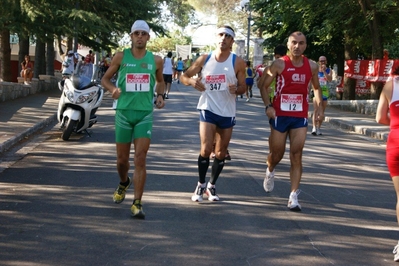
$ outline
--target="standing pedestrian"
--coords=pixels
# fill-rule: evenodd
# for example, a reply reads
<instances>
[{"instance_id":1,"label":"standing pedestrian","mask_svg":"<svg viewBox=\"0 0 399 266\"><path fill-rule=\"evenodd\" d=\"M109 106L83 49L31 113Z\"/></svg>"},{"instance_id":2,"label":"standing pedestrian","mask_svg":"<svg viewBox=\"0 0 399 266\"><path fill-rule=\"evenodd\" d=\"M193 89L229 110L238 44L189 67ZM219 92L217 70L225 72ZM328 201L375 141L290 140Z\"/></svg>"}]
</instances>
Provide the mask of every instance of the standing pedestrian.
<instances>
[{"instance_id":1,"label":"standing pedestrian","mask_svg":"<svg viewBox=\"0 0 399 266\"><path fill-rule=\"evenodd\" d=\"M163 78L165 82L165 87L164 98L168 99L169 98L168 95L170 91L172 82L173 69L172 56L172 52L168 52L167 56L164 58L163 69Z\"/></svg>"},{"instance_id":2,"label":"standing pedestrian","mask_svg":"<svg viewBox=\"0 0 399 266\"><path fill-rule=\"evenodd\" d=\"M181 80L184 85L189 85L201 92L197 108L200 114L200 123L199 130L201 146L198 162L199 181L195 189L194 194L191 199L198 202L202 201L204 192L208 195L208 200L213 201L219 200L215 187L216 182L224 166L227 149L232 135L233 127L236 123L235 117L236 113L236 95L244 93L246 88L245 81L245 61L231 52L231 48L234 42L235 32L230 26L223 26L217 29L217 38L216 49L210 53L201 55L182 76ZM211 176L207 185L206 183L206 174L209 167L209 159L214 141L216 138L215 153L215 157L212 166ZM202 70L201 78L191 78Z\"/></svg>"},{"instance_id":3,"label":"standing pedestrian","mask_svg":"<svg viewBox=\"0 0 399 266\"><path fill-rule=\"evenodd\" d=\"M397 198L396 207L397 222L399 223L399 76L394 76L392 80L388 81L385 85L380 95L379 101L376 114L376 120L378 123L391 126L386 147L386 161L389 172L392 179ZM398 243L394 248L393 253L395 262L399 262L399 240ZM395 70L395 75L399 75L399 71Z\"/></svg>"},{"instance_id":4,"label":"standing pedestrian","mask_svg":"<svg viewBox=\"0 0 399 266\"><path fill-rule=\"evenodd\" d=\"M320 86L322 90L322 95L323 99L322 103L323 113L325 111L330 92L329 93L329 89L328 82L332 82L332 73L331 69L327 66L327 60L325 56L320 56L318 61L319 67L318 75ZM322 135L320 128L323 121L322 120L318 120L313 116L312 120L313 126L312 131L312 135ZM315 109L317 104L315 97L313 97L313 103Z\"/></svg>"},{"instance_id":5,"label":"standing pedestrian","mask_svg":"<svg viewBox=\"0 0 399 266\"><path fill-rule=\"evenodd\" d=\"M179 85L180 81L180 78L182 74L184 67L184 63L181 57L179 57L177 62L176 63L177 78L177 82Z\"/></svg>"},{"instance_id":6,"label":"standing pedestrian","mask_svg":"<svg viewBox=\"0 0 399 266\"><path fill-rule=\"evenodd\" d=\"M321 91L318 79L318 67L316 63L303 56L305 50L307 45L305 35L300 32L293 32L288 39L287 46L290 53L274 61L268 69L263 74L259 83L262 87L259 87L262 99L265 105L265 112L272 126L270 136L270 152L267 158L267 165L266 174L263 185L266 192L271 192L274 187L274 182L275 168L283 157L288 136L290 140L290 170L291 192L289 198L287 207L293 211L300 211L301 207L298 201L298 196L300 192L299 187L302 174L302 153L305 142L308 123L308 85L311 80L315 91L317 104L321 104L322 98ZM272 105L267 90L267 89L276 77L276 91ZM313 111L317 119L324 119L324 114L321 108L317 108Z\"/></svg>"},{"instance_id":7,"label":"standing pedestrian","mask_svg":"<svg viewBox=\"0 0 399 266\"><path fill-rule=\"evenodd\" d=\"M146 159L150 144L153 121L153 104L154 86L157 94L156 103L156 108L161 108L164 106L163 95L164 91L163 70L163 62L162 58L146 50L147 43L150 38L150 29L147 23L142 20L136 20L131 28L130 36L132 43L132 47L124 50L115 54L107 71L104 75L102 81L104 88L110 92L114 100L115 116L115 129L117 160L117 169L119 176L120 182L114 193L113 197L114 203L120 203L125 199L125 195L127 190L131 184L131 178L127 175L130 167L129 158L132 140L134 145L134 173L133 177L134 191L134 199L131 208L131 216L138 218L145 218L141 200L143 195L146 178ZM111 81L111 79L116 72L118 72L116 86Z\"/></svg>"},{"instance_id":8,"label":"standing pedestrian","mask_svg":"<svg viewBox=\"0 0 399 266\"><path fill-rule=\"evenodd\" d=\"M247 61L245 71L246 77L245 82L246 80L246 93L245 91L246 97L247 97L246 102L249 102L253 95L252 91L252 87L254 83L254 79L255 73L252 67L251 66L251 62L249 61Z\"/></svg>"}]
</instances>

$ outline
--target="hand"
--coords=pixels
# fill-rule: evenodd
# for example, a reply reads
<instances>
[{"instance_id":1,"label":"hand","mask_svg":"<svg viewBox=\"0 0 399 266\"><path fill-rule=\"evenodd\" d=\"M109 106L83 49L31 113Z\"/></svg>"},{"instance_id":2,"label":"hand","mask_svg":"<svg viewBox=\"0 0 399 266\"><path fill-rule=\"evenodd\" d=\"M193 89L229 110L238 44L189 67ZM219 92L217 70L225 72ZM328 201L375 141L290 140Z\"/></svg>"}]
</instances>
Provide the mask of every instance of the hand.
<instances>
[{"instance_id":1,"label":"hand","mask_svg":"<svg viewBox=\"0 0 399 266\"><path fill-rule=\"evenodd\" d=\"M276 117L276 113L274 107L271 106L269 107L265 110L265 112L269 120L271 119L275 119Z\"/></svg>"},{"instance_id":2,"label":"hand","mask_svg":"<svg viewBox=\"0 0 399 266\"><path fill-rule=\"evenodd\" d=\"M238 87L236 86L238 85L233 84L229 84L228 86L230 94L237 94Z\"/></svg>"},{"instance_id":3,"label":"hand","mask_svg":"<svg viewBox=\"0 0 399 266\"><path fill-rule=\"evenodd\" d=\"M203 83L202 83L200 78L191 78L191 83L192 87L193 87L197 90L201 92L205 91L206 89Z\"/></svg>"},{"instance_id":4,"label":"hand","mask_svg":"<svg viewBox=\"0 0 399 266\"><path fill-rule=\"evenodd\" d=\"M324 111L323 113L322 108L316 108L314 111L315 120L318 121L324 121Z\"/></svg>"},{"instance_id":5,"label":"hand","mask_svg":"<svg viewBox=\"0 0 399 266\"><path fill-rule=\"evenodd\" d=\"M121 89L119 88L114 88L114 89L111 94L113 99L117 99L119 98L121 93Z\"/></svg>"},{"instance_id":6,"label":"hand","mask_svg":"<svg viewBox=\"0 0 399 266\"><path fill-rule=\"evenodd\" d=\"M157 96L155 104L158 109L160 109L164 107L165 106L165 102L162 96L163 95L158 95L160 96Z\"/></svg>"}]
</instances>

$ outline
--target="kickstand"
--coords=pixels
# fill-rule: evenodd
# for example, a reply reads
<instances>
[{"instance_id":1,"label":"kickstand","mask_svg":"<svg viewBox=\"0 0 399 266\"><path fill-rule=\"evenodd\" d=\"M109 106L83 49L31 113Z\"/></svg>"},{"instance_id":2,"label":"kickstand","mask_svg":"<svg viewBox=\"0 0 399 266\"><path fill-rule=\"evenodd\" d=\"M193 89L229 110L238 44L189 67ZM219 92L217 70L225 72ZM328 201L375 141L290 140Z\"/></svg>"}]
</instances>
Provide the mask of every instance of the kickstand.
<instances>
[{"instance_id":1,"label":"kickstand","mask_svg":"<svg viewBox=\"0 0 399 266\"><path fill-rule=\"evenodd\" d=\"M90 138L91 136L91 135L86 128L84 131Z\"/></svg>"}]
</instances>

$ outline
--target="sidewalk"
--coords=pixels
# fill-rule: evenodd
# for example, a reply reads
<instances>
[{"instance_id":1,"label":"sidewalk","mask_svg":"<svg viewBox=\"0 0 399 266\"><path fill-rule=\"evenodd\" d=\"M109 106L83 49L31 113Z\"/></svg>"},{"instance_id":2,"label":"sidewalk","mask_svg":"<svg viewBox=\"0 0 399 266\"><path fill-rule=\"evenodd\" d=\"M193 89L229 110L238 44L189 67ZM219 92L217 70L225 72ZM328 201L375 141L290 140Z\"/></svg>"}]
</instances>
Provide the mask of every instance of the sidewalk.
<instances>
[{"instance_id":1,"label":"sidewalk","mask_svg":"<svg viewBox=\"0 0 399 266\"><path fill-rule=\"evenodd\" d=\"M56 122L56 116L59 98L61 93L58 88L14 100L0 103L0 154L9 149L14 145L34 133L42 129L48 125ZM350 131L377 139L386 141L390 127L377 124L374 116L367 115L344 111L333 107L327 107L325 114L325 121L344 130ZM312 114L312 105L310 105L309 120Z\"/></svg>"}]
</instances>

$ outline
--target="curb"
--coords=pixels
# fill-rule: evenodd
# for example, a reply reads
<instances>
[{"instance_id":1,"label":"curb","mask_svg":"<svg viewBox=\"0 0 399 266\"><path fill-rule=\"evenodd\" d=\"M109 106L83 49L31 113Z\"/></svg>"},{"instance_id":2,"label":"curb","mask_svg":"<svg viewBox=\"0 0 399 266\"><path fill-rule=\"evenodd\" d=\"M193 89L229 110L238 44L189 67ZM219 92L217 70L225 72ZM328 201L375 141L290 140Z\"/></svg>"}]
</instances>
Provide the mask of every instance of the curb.
<instances>
[{"instance_id":1,"label":"curb","mask_svg":"<svg viewBox=\"0 0 399 266\"><path fill-rule=\"evenodd\" d=\"M8 150L13 146L25 138L35 133L41 129L49 125L55 121L58 115L54 114L53 115L39 122L32 127L20 133L1 144L0 145L0 154L1 154Z\"/></svg>"}]
</instances>

